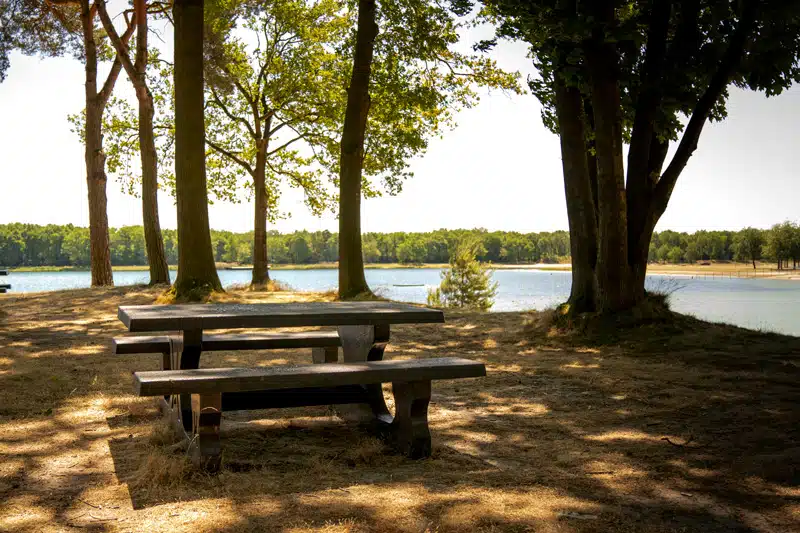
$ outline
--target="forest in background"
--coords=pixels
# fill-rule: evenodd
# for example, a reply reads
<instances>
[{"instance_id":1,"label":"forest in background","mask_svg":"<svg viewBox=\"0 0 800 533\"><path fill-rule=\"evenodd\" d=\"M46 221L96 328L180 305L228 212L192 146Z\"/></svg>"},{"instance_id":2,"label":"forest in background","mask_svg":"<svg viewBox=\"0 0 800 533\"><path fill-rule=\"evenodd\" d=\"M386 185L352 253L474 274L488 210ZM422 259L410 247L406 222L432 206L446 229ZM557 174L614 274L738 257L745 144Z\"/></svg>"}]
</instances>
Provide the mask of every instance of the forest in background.
<instances>
[{"instance_id":1,"label":"forest in background","mask_svg":"<svg viewBox=\"0 0 800 533\"><path fill-rule=\"evenodd\" d=\"M362 238L365 263L447 263L456 243L477 238L483 246L479 248L478 259L484 262L512 264L569 262L569 236L567 231L528 233L496 231L491 232L483 229L453 230L442 229L429 232L364 233ZM765 230L749 228L738 231L699 231L692 233L665 231L655 233L650 246L650 261L676 264L707 260L745 262L764 259L793 266L800 260L800 228L794 223L786 222ZM15 223L0 225L0 265L7 267L88 267L90 263L89 229L70 225L39 225ZM281 233L270 231L267 239L270 264L306 264L338 262L338 234L328 231ZM110 248L112 263L119 266L145 266L147 261L143 226L127 226L110 230ZM253 232L239 233L211 230L211 239L215 262L249 265L253 260ZM177 230L164 229L165 254L170 265L178 262Z\"/></svg>"}]
</instances>

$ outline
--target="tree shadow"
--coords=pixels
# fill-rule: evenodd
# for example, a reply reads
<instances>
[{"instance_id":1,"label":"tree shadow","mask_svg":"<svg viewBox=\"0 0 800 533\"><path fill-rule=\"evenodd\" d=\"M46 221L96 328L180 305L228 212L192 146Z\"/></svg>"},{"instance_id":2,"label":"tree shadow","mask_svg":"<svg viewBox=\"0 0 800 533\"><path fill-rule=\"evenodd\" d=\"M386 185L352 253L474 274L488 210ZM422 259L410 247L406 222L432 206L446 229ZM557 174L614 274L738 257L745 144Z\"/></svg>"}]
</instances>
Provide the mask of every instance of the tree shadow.
<instances>
[{"instance_id":1,"label":"tree shadow","mask_svg":"<svg viewBox=\"0 0 800 533\"><path fill-rule=\"evenodd\" d=\"M610 341L566 337L540 324L537 313L448 314L446 324L394 327L386 358L467 357L486 362L488 374L484 379L434 382L430 416L435 455L424 461L408 460L362 432L330 417L324 408L258 411L223 416L224 470L214 477L184 469L183 451L158 435L162 425L153 401L131 396L130 372L158 367L157 357L113 357L107 349L112 336L124 330L115 320L116 305L152 302L155 291L108 292L75 291L66 301L19 298L9 308L0 337L0 458L0 528L30 532L78 526L99 531L119 529L124 519L130 528L181 529L191 519L197 529L221 531L649 531L790 531L798 528L800 441L800 339L689 320L678 327L650 326L624 332ZM242 366L310 362L306 352L243 352L205 354L201 366ZM84 512L119 521L96 521Z\"/></svg>"}]
</instances>

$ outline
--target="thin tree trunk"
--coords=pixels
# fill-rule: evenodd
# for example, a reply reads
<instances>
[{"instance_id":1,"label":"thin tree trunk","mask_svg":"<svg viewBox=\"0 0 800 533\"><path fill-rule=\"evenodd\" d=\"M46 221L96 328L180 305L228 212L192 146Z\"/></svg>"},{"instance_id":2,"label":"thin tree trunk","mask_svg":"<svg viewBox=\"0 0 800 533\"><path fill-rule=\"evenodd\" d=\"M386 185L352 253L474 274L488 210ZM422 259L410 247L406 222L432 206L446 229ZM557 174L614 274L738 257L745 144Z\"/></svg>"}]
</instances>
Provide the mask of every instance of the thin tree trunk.
<instances>
[{"instance_id":1,"label":"thin tree trunk","mask_svg":"<svg viewBox=\"0 0 800 533\"><path fill-rule=\"evenodd\" d=\"M137 97L142 91L145 95L139 96L139 134L142 174L142 210L145 242L150 274L150 285L170 283L169 272L160 225L158 209L158 184L157 171L158 164L153 129L153 121L154 111L152 97L146 87L137 90Z\"/></svg>"},{"instance_id":2,"label":"thin tree trunk","mask_svg":"<svg viewBox=\"0 0 800 533\"><path fill-rule=\"evenodd\" d=\"M257 152L253 178L255 199L254 228L254 244L252 285L262 285L269 282L267 238L267 220L268 200L265 180L266 154L268 143L267 138L256 141Z\"/></svg>"},{"instance_id":3,"label":"thin tree trunk","mask_svg":"<svg viewBox=\"0 0 800 533\"><path fill-rule=\"evenodd\" d=\"M150 273L150 284L169 284L169 274L159 220L157 193L158 189L157 178L158 167L153 128L154 104L146 79L148 30L146 4L145 0L134 0L134 19L121 39L114 27L103 0L96 4L100 19L116 51L116 59L125 69L135 89L139 107L139 122L138 126L140 153L142 172L142 201L144 236ZM131 62L127 42L135 26L137 33L135 64Z\"/></svg>"},{"instance_id":4,"label":"thin tree trunk","mask_svg":"<svg viewBox=\"0 0 800 533\"><path fill-rule=\"evenodd\" d=\"M135 75L131 80L135 87L139 108L139 136L142 173L142 205L145 242L150 273L150 284L170 284L169 272L160 225L158 207L158 166L153 127L154 108L153 99L146 82L148 24L146 6L146 0L134 0L134 8L137 27Z\"/></svg>"},{"instance_id":5,"label":"thin tree trunk","mask_svg":"<svg viewBox=\"0 0 800 533\"><path fill-rule=\"evenodd\" d=\"M81 18L83 30L85 61L85 96L86 100L85 123L85 160L86 164L89 210L91 269L92 286L112 286L113 282L110 254L107 208L105 162L102 143L102 124L103 102L97 90L97 51L95 42L93 17L88 0L81 0Z\"/></svg>"},{"instance_id":6,"label":"thin tree trunk","mask_svg":"<svg viewBox=\"0 0 800 533\"><path fill-rule=\"evenodd\" d=\"M213 290L223 290L216 270L210 237L205 162L204 98L203 91L203 0L174 0L173 15L175 26L174 34L175 142L175 158L179 261L175 292L177 298L199 298Z\"/></svg>"},{"instance_id":7,"label":"thin tree trunk","mask_svg":"<svg viewBox=\"0 0 800 533\"><path fill-rule=\"evenodd\" d=\"M374 43L378 30L376 19L376 0L358 0L358 20L353 67L348 94L347 105L341 142L340 175L339 234L339 297L344 299L371 292L365 278L362 251L360 216L362 167L364 152L364 142L370 102L369 89Z\"/></svg>"},{"instance_id":8,"label":"thin tree trunk","mask_svg":"<svg viewBox=\"0 0 800 533\"><path fill-rule=\"evenodd\" d=\"M582 98L578 89L566 86L558 71L555 76L555 99L561 147L563 172L569 223L572 270L572 286L569 300L570 312L578 313L595 311L597 285L595 271L597 256L597 229L592 188L589 171L583 119Z\"/></svg>"}]
</instances>

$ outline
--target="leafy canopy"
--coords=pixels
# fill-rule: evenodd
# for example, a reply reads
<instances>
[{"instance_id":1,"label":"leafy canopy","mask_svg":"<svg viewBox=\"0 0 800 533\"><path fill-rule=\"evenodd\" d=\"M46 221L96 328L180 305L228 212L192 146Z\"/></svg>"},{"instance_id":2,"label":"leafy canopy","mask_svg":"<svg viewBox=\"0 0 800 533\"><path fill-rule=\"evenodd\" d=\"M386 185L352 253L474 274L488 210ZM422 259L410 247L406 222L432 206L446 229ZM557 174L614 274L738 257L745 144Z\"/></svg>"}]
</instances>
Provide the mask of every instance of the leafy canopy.
<instances>
[{"instance_id":1,"label":"leafy canopy","mask_svg":"<svg viewBox=\"0 0 800 533\"><path fill-rule=\"evenodd\" d=\"M607 30L616 46L621 107L625 140L629 141L635 114L645 90L648 49L663 48L663 69L659 77L660 98L654 122L656 135L663 141L676 140L722 62L746 11L746 4L755 2L754 27L741 60L735 64L729 83L739 88L761 91L770 96L779 94L800 79L798 56L800 52L800 2L780 0L753 1L705 0L687 0L667 2L656 0L614 1L615 25ZM595 25L588 3L557 0L483 0L483 15L498 24L497 37L526 41L530 46L530 55L540 76L528 80L530 89L543 105L542 118L547 128L557 133L554 92L554 71L561 72L569 84L588 94L588 78L585 59ZM709 114L709 120L722 120L727 116L726 100L730 94L726 85ZM659 9L666 9L666 30L659 39L651 27L659 16ZM479 42L478 48L491 48L496 41Z\"/></svg>"}]
</instances>

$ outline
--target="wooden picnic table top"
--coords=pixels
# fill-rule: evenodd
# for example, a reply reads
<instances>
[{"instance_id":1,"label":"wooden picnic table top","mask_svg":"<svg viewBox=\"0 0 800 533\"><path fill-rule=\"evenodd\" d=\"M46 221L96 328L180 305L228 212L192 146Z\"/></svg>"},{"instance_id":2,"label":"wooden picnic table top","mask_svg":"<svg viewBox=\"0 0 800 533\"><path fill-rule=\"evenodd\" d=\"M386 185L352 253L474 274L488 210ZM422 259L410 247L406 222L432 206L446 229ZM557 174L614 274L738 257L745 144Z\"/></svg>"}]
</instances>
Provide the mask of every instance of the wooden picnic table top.
<instances>
[{"instance_id":1,"label":"wooden picnic table top","mask_svg":"<svg viewBox=\"0 0 800 533\"><path fill-rule=\"evenodd\" d=\"M443 311L394 302L307 302L303 303L153 305L119 307L118 317L131 332L251 328L364 325L383 325L413 323L444 323Z\"/></svg>"}]
</instances>

